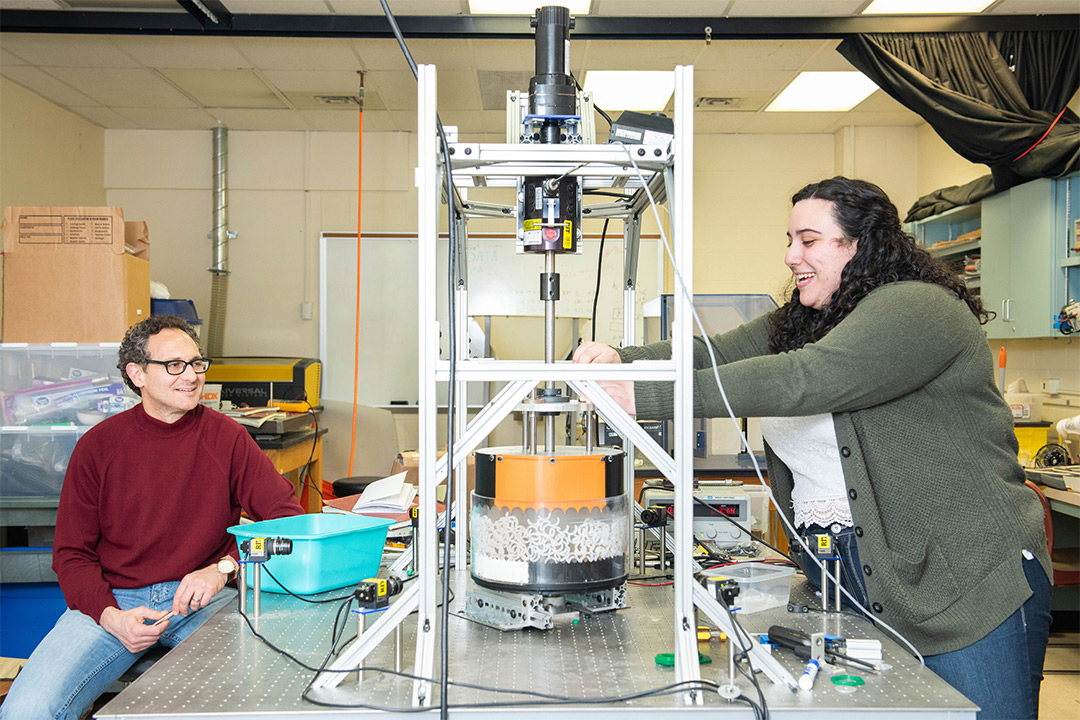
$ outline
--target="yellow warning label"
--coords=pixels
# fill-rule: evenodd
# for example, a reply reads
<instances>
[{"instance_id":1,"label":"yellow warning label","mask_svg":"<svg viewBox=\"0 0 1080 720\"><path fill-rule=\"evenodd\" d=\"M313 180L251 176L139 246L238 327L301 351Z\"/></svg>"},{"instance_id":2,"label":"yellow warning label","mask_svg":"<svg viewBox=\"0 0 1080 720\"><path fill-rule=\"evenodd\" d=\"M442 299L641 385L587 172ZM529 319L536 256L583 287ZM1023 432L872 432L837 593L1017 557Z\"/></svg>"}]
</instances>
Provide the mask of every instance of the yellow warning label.
<instances>
[{"instance_id":1,"label":"yellow warning label","mask_svg":"<svg viewBox=\"0 0 1080 720\"><path fill-rule=\"evenodd\" d=\"M252 554L260 554L264 552L265 548L265 538L257 538L251 540L251 550Z\"/></svg>"},{"instance_id":2,"label":"yellow warning label","mask_svg":"<svg viewBox=\"0 0 1080 720\"><path fill-rule=\"evenodd\" d=\"M821 550L828 550L831 545L831 536L822 534L818 536L818 548Z\"/></svg>"},{"instance_id":3,"label":"yellow warning label","mask_svg":"<svg viewBox=\"0 0 1080 720\"><path fill-rule=\"evenodd\" d=\"M563 246L565 250L570 250L572 247L572 222L568 220L564 222L563 241Z\"/></svg>"},{"instance_id":4,"label":"yellow warning label","mask_svg":"<svg viewBox=\"0 0 1080 720\"><path fill-rule=\"evenodd\" d=\"M532 231L539 230L542 226L542 220L537 218L532 219L525 219L523 223L523 229L526 231Z\"/></svg>"}]
</instances>

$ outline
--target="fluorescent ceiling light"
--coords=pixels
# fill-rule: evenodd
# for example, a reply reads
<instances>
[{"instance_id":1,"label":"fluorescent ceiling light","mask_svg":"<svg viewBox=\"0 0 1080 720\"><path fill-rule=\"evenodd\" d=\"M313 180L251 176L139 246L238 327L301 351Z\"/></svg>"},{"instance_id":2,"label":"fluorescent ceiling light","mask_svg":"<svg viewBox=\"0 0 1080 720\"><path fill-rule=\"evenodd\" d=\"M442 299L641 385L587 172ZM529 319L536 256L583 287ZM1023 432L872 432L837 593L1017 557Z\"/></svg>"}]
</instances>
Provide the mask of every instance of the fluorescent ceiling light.
<instances>
[{"instance_id":1,"label":"fluorescent ceiling light","mask_svg":"<svg viewBox=\"0 0 1080 720\"><path fill-rule=\"evenodd\" d=\"M852 109L872 93L878 87L861 72L803 72L794 79L766 109L767 112L823 111L846 111Z\"/></svg>"},{"instance_id":2,"label":"fluorescent ceiling light","mask_svg":"<svg viewBox=\"0 0 1080 720\"><path fill-rule=\"evenodd\" d=\"M536 9L545 5L554 4L568 8L572 16L589 14L592 0L561 0L557 3L543 2L539 0L469 0L469 14L520 15L534 16Z\"/></svg>"},{"instance_id":3,"label":"fluorescent ceiling light","mask_svg":"<svg viewBox=\"0 0 1080 720\"><path fill-rule=\"evenodd\" d=\"M874 0L863 12L863 14L886 14L890 15L911 14L950 14L979 13L992 4L994 0Z\"/></svg>"},{"instance_id":4,"label":"fluorescent ceiling light","mask_svg":"<svg viewBox=\"0 0 1080 720\"><path fill-rule=\"evenodd\" d=\"M593 70L587 72L583 90L592 92L594 105L605 110L663 111L674 92L674 73L670 71L603 71Z\"/></svg>"}]
</instances>

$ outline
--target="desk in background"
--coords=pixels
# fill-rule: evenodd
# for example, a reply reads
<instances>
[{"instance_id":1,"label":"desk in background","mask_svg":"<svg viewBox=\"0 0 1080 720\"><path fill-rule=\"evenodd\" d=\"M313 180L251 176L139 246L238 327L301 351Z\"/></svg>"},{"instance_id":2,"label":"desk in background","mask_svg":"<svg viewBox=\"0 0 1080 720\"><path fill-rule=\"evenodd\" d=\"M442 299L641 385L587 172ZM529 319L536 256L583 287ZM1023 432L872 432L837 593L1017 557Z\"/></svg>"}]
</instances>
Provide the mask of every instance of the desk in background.
<instances>
[{"instance_id":1,"label":"desk in background","mask_svg":"<svg viewBox=\"0 0 1080 720\"><path fill-rule=\"evenodd\" d=\"M322 487L322 449L321 436L326 433L326 429L313 430L309 429L282 434L271 440L255 437L256 442L273 464L276 470L292 482L301 505L306 512L321 512L323 501L321 492L316 489ZM305 469L310 482L304 484Z\"/></svg>"}]
</instances>

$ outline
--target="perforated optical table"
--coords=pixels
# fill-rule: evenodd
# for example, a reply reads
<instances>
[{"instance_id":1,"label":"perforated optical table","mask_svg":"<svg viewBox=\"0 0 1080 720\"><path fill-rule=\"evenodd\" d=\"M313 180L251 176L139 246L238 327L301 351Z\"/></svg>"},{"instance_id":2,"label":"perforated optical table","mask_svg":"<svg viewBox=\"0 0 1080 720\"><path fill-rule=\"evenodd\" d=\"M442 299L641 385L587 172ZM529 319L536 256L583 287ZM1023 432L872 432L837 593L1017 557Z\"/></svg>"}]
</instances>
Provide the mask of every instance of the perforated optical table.
<instances>
[{"instance_id":1,"label":"perforated optical table","mask_svg":"<svg viewBox=\"0 0 1080 720\"><path fill-rule=\"evenodd\" d=\"M549 631L500 632L459 617L469 581L465 573L454 572L449 633L450 677L449 703L454 718L492 718L513 712L516 718L582 717L624 720L660 711L686 717L754 717L746 703L729 703L714 692L705 692L702 705L686 705L682 693L595 704L560 703L492 690L526 690L576 698L596 698L631 695L674 683L674 671L655 664L656 654L671 651L671 587L628 585L628 609L582 619L577 625L565 621ZM380 713L375 709L322 707L300 698L312 675L256 639L234 607L220 612L103 708L95 717L105 719L156 718L305 718L314 716L361 717ZM848 615L792 614L779 608L743 616L742 623L749 632L764 632L772 624L849 637L881 637L890 670L876 675L844 669L840 673L862 675L867 683L850 694L842 694L831 681L832 666L823 667L813 691L794 693L758 676L772 718L825 718L891 720L903 718L974 720L975 706L860 618ZM310 665L320 665L329 650L332 624L338 604L310 605L286 596L264 592L257 629L270 641ZM362 686L351 675L337 688L316 690L314 699L336 705L360 704L408 709L413 683L408 679L367 670ZM702 679L725 683L728 671L726 643L713 642L698 645L714 662L702 667ZM394 669L394 643L392 634L368 660L367 666ZM415 620L411 618L402 624L404 671L411 663ZM796 677L804 664L784 650L776 654ZM795 575L793 597L811 598L803 577ZM736 685L757 702L756 692L737 674ZM356 632L355 614L345 633L346 639ZM492 707L490 703L513 703L511 707ZM438 687L432 712L438 713ZM320 597L343 595L341 590Z\"/></svg>"}]
</instances>

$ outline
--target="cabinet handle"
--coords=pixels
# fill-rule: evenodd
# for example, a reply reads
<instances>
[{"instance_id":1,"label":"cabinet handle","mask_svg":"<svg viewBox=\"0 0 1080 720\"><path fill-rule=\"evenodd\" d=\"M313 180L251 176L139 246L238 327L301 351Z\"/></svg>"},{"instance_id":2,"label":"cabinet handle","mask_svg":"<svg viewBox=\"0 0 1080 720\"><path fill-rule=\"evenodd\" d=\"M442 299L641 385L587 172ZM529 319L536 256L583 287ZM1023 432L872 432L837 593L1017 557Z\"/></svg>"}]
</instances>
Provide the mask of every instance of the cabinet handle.
<instances>
[{"instance_id":1,"label":"cabinet handle","mask_svg":"<svg viewBox=\"0 0 1080 720\"><path fill-rule=\"evenodd\" d=\"M1011 313L1011 299L1003 299L1002 302L1002 320L1008 322L1012 322Z\"/></svg>"}]
</instances>

